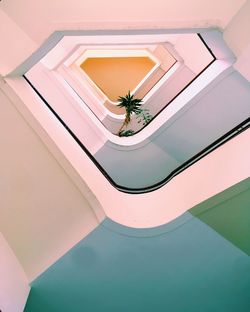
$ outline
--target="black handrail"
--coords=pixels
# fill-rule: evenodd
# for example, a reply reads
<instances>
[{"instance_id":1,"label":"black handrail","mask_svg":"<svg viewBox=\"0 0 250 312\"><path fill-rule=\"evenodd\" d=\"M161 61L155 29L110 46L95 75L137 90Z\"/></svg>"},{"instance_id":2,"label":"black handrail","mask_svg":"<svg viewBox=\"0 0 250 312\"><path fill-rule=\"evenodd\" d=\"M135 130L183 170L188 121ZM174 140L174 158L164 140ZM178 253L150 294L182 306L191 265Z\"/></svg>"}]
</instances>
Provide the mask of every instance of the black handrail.
<instances>
[{"instance_id":1,"label":"black handrail","mask_svg":"<svg viewBox=\"0 0 250 312\"><path fill-rule=\"evenodd\" d=\"M150 186L139 188L131 188L127 187L117 184L107 172L83 144L75 134L58 114L54 110L38 90L34 86L24 74L23 76L26 81L41 99L54 115L60 122L91 160L102 173L112 186L119 190L119 191L131 194L139 194L144 193L151 192L161 187L167 183L173 178L180 173L213 151L217 148L225 143L243 131L250 127L250 118L248 118L228 132L219 138L214 142L192 157L170 173L168 176L161 181L154 184ZM198 36L212 56L213 60L193 79L172 99L155 115L151 121L155 118L183 91L214 62L216 58L212 51L200 34L198 32ZM140 132L144 127L143 127L136 132ZM93 114L97 117L92 110L91 110Z\"/></svg>"},{"instance_id":2,"label":"black handrail","mask_svg":"<svg viewBox=\"0 0 250 312\"><path fill-rule=\"evenodd\" d=\"M23 76L26 81L54 115L60 122L73 138L81 148L101 172L113 187L122 192L132 194L139 194L151 192L161 187L170 181L170 180L183 171L225 143L250 127L250 118L248 118L228 132L219 138L214 142L198 153L185 162L180 166L174 170L165 178L161 181L154 184L150 186L139 188L131 188L120 185L115 182L101 165L83 144L71 129L67 125L63 120L54 110L40 93L25 76Z\"/></svg>"}]
</instances>

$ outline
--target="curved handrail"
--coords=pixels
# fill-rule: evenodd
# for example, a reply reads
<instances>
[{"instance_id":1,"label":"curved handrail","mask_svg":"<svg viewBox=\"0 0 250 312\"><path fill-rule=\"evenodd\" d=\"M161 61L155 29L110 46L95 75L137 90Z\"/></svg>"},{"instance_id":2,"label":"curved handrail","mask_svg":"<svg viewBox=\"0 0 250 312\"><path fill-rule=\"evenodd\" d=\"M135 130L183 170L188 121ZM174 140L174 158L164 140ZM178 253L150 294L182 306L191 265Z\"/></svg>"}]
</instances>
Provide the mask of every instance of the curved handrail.
<instances>
[{"instance_id":1,"label":"curved handrail","mask_svg":"<svg viewBox=\"0 0 250 312\"><path fill-rule=\"evenodd\" d=\"M107 172L89 151L85 146L78 138L75 134L67 125L61 117L57 114L46 100L32 84L24 75L23 77L30 86L41 99L44 103L65 128L80 147L87 155L95 165L105 177L113 187L122 192L132 194L139 194L151 192L158 189L167 183L173 178L198 161L219 147L227 142L234 137L238 135L250 127L250 118L245 119L245 120L212 143L178 167L179 168L174 169L170 174L161 181L154 184L150 186L138 188L131 188L127 187L117 184Z\"/></svg>"}]
</instances>

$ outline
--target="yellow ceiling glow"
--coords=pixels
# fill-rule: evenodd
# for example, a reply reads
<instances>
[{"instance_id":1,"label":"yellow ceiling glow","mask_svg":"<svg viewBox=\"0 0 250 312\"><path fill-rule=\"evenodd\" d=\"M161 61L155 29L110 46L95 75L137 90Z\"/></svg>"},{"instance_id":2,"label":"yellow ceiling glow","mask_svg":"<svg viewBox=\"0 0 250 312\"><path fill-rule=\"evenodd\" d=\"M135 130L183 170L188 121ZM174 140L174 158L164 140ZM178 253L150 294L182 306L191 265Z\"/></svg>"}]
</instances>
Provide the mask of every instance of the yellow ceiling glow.
<instances>
[{"instance_id":1,"label":"yellow ceiling glow","mask_svg":"<svg viewBox=\"0 0 250 312\"><path fill-rule=\"evenodd\" d=\"M140 87L160 65L159 60L148 51L144 49L139 50L135 49L125 50L121 49L107 50L86 50L75 63L93 86L98 89L111 104L117 104L118 96L125 96L129 90L132 94L137 91Z\"/></svg>"},{"instance_id":2,"label":"yellow ceiling glow","mask_svg":"<svg viewBox=\"0 0 250 312\"><path fill-rule=\"evenodd\" d=\"M136 89L136 88L145 77L154 67L156 65L154 61L148 57L144 56L143 57L137 56L139 57L99 57L87 58L80 66L88 76L95 84L107 97L111 102L116 102L119 96L123 96L127 94L129 90L132 91Z\"/></svg>"}]
</instances>

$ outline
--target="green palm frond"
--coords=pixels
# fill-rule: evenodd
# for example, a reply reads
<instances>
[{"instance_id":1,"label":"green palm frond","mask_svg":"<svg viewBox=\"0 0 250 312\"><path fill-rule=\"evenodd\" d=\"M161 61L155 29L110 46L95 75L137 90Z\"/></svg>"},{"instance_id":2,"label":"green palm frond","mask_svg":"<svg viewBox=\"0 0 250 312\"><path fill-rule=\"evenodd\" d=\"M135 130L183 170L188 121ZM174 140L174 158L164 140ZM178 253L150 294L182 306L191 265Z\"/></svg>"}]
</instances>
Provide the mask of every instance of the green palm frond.
<instances>
[{"instance_id":1,"label":"green palm frond","mask_svg":"<svg viewBox=\"0 0 250 312\"><path fill-rule=\"evenodd\" d=\"M134 130L123 130L124 127L127 127L131 120L131 116L133 113L136 114L139 124L142 120L143 121L143 125L145 125L150 121L152 117L149 113L148 109L142 109L141 107L142 103L142 99L140 99L134 98L134 95L131 95L130 90L127 95L119 97L117 106L121 108L124 108L126 112L125 115L125 119L118 133L119 136L129 136L134 134Z\"/></svg>"},{"instance_id":2,"label":"green palm frond","mask_svg":"<svg viewBox=\"0 0 250 312\"><path fill-rule=\"evenodd\" d=\"M135 96L130 94L130 90L128 93L128 94L123 97L119 97L118 100L118 107L125 108L127 114L131 114L134 113L136 114L140 112L140 108L142 104L142 99L136 99L133 97Z\"/></svg>"}]
</instances>

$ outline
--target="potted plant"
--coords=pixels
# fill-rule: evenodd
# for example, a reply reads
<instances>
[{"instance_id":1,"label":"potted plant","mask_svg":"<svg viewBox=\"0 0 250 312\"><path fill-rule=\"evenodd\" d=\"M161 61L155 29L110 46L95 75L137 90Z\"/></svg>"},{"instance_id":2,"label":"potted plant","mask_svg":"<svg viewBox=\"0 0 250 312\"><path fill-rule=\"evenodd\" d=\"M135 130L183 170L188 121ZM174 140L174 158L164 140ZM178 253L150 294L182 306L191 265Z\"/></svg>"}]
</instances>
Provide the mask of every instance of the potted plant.
<instances>
[{"instance_id":1,"label":"potted plant","mask_svg":"<svg viewBox=\"0 0 250 312\"><path fill-rule=\"evenodd\" d=\"M118 100L119 103L118 106L125 109L125 118L121 127L119 130L118 135L121 136L130 136L134 134L134 131L130 129L128 130L124 130L124 128L128 126L131 120L131 116L133 113L136 114L136 118L138 119L138 123L143 122L143 125L146 125L152 118L152 117L149 113L149 109L142 109L141 107L142 103L142 99L140 99L134 98L134 95L130 95L130 90L127 95L119 97Z\"/></svg>"}]
</instances>

